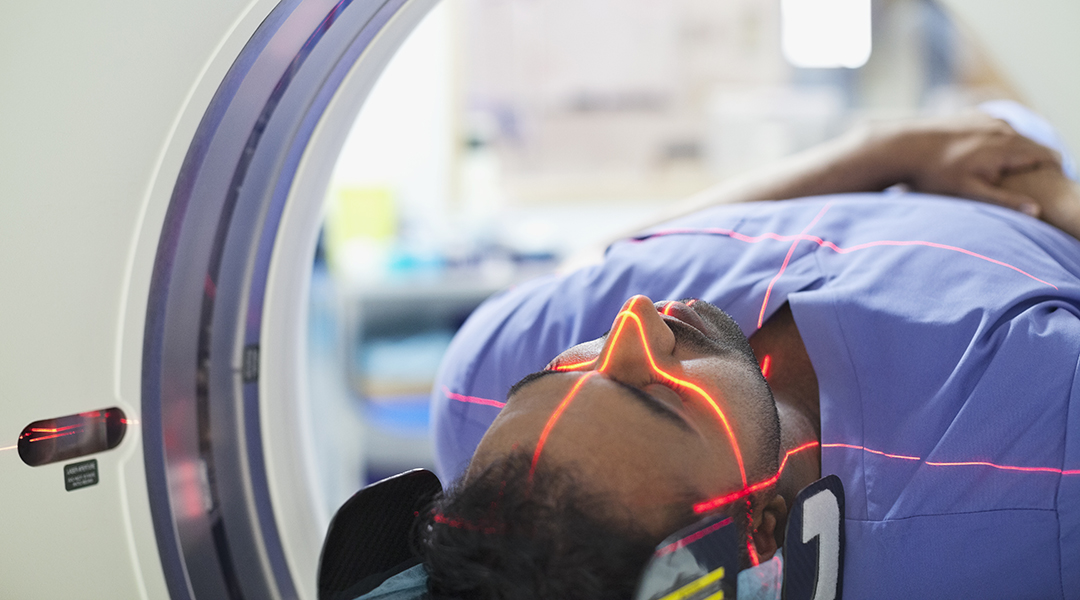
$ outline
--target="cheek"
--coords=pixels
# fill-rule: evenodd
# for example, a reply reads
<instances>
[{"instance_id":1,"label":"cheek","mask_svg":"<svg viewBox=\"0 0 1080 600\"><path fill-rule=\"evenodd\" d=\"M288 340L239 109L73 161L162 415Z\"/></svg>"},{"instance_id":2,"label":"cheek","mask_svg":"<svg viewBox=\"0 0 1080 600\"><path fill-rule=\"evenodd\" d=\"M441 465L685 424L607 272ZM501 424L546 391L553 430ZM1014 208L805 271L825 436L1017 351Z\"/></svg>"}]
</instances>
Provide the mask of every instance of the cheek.
<instances>
[{"instance_id":1,"label":"cheek","mask_svg":"<svg viewBox=\"0 0 1080 600\"><path fill-rule=\"evenodd\" d=\"M603 347L603 338L580 344L569 349L560 354L547 364L547 369L570 370L583 367L590 361L594 361L599 355Z\"/></svg>"}]
</instances>

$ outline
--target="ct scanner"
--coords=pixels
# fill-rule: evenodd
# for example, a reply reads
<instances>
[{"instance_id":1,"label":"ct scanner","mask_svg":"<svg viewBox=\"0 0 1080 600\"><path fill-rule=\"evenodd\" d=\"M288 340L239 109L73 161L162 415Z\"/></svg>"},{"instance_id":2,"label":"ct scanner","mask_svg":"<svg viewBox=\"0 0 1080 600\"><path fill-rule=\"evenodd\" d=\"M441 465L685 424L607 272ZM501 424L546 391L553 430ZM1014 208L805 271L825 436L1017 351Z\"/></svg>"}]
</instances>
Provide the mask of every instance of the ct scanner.
<instances>
[{"instance_id":1,"label":"ct scanner","mask_svg":"<svg viewBox=\"0 0 1080 600\"><path fill-rule=\"evenodd\" d=\"M313 468L302 357L306 293L325 187L349 125L389 57L437 0L227 0L184 2L119 0L105 3L6 3L0 7L0 515L0 598L315 598L315 570L327 520L311 480ZM1080 84L1067 57L1080 56L1080 5L1071 0L948 0L974 29L1029 102L1060 126L1074 146L1080 146ZM34 458L28 441L41 439L43 450Z\"/></svg>"}]
</instances>

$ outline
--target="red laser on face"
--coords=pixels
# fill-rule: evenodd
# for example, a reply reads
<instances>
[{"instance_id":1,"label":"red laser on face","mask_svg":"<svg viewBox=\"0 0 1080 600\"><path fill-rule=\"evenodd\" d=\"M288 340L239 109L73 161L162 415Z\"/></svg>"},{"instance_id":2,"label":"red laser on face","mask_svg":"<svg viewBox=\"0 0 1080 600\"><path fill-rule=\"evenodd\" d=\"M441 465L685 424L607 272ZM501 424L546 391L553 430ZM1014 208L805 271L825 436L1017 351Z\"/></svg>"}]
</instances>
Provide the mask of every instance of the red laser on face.
<instances>
[{"instance_id":1,"label":"red laser on face","mask_svg":"<svg viewBox=\"0 0 1080 600\"><path fill-rule=\"evenodd\" d=\"M578 380L567 394L562 400L548 420L538 440L532 461L529 474L529 480L533 478L540 457L547 440L553 428L557 422L583 385L594 373L587 373Z\"/></svg>"},{"instance_id":2,"label":"red laser on face","mask_svg":"<svg viewBox=\"0 0 1080 600\"><path fill-rule=\"evenodd\" d=\"M576 363L552 365L549 370L562 371L570 371L588 367L594 364L598 358L596 358L589 360Z\"/></svg>"},{"instance_id":3,"label":"red laser on face","mask_svg":"<svg viewBox=\"0 0 1080 600\"><path fill-rule=\"evenodd\" d=\"M776 484L781 476L790 457L806 450L819 446L818 441L811 441L786 452L776 473L767 479L748 486L734 492L695 504L693 508L695 513L702 514L746 497L761 490Z\"/></svg>"},{"instance_id":4,"label":"red laser on face","mask_svg":"<svg viewBox=\"0 0 1080 600\"><path fill-rule=\"evenodd\" d=\"M771 361L772 363L771 355L766 355L763 359L760 367L762 374L765 379L768 379L771 371Z\"/></svg>"},{"instance_id":5,"label":"red laser on face","mask_svg":"<svg viewBox=\"0 0 1080 600\"><path fill-rule=\"evenodd\" d=\"M646 300L645 296L637 296L631 300L629 308L623 310L616 317L616 326L615 331L606 347L608 351L599 370L602 373L606 372L612 356L612 350L616 347L627 323L632 320L636 324L642 347L652 371L666 382L693 391L706 401L719 418L731 445L739 469L742 485L746 486L747 482L743 457L732 427L726 415L713 398L699 386L689 381L677 378L662 370L656 363L646 339L644 325L636 314L632 312L634 306L637 302Z\"/></svg>"},{"instance_id":6,"label":"red laser on face","mask_svg":"<svg viewBox=\"0 0 1080 600\"><path fill-rule=\"evenodd\" d=\"M442 524L454 528L480 532L488 535L498 533L500 528L494 525L487 525L472 523L460 518L448 517L441 513L436 513L432 519L437 523Z\"/></svg>"},{"instance_id":7,"label":"red laser on face","mask_svg":"<svg viewBox=\"0 0 1080 600\"><path fill-rule=\"evenodd\" d=\"M747 538L746 543L750 562L753 567L759 566L760 560L753 541L753 519L752 504L749 498L746 502L747 509L746 513L747 523L746 532Z\"/></svg>"},{"instance_id":8,"label":"red laser on face","mask_svg":"<svg viewBox=\"0 0 1080 600\"><path fill-rule=\"evenodd\" d=\"M549 366L549 370L562 371L569 371L586 368L595 364L599 357L588 360L566 364L558 364ZM671 316L671 311L674 307L675 301L668 301L661 312L667 316ZM692 306L698 299L694 298L685 302L688 308Z\"/></svg>"}]
</instances>

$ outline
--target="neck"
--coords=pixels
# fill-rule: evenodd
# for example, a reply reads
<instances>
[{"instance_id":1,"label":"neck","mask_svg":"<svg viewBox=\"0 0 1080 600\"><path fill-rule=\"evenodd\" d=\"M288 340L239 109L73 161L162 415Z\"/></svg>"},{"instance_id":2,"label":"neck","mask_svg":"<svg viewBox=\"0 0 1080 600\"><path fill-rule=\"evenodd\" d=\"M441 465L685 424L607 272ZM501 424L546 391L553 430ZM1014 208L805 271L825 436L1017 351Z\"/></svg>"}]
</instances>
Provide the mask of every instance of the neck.
<instances>
[{"instance_id":1,"label":"neck","mask_svg":"<svg viewBox=\"0 0 1080 600\"><path fill-rule=\"evenodd\" d=\"M762 327L748 339L760 362L769 357L768 381L776 402L781 426L781 459L787 451L811 441L820 441L820 404L817 378L789 306L786 302ZM820 477L820 450L800 452L790 458L781 477L777 491L791 507L797 492Z\"/></svg>"}]
</instances>

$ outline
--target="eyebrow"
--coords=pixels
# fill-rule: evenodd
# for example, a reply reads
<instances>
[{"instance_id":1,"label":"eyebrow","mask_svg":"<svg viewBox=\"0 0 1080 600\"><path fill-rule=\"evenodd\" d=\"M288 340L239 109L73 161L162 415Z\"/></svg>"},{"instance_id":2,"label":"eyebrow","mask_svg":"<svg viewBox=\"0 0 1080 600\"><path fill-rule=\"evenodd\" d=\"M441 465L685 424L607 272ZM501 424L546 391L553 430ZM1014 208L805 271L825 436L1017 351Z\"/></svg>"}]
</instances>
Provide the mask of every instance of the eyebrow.
<instances>
[{"instance_id":1,"label":"eyebrow","mask_svg":"<svg viewBox=\"0 0 1080 600\"><path fill-rule=\"evenodd\" d=\"M662 401L637 388L617 380L608 378L607 380L617 385L627 392L641 405L654 414L663 418L687 432L692 432L693 428L673 409ZM570 373L572 371L543 370L528 375L512 386L507 395L507 399L517 394L536 381L549 375Z\"/></svg>"}]
</instances>

